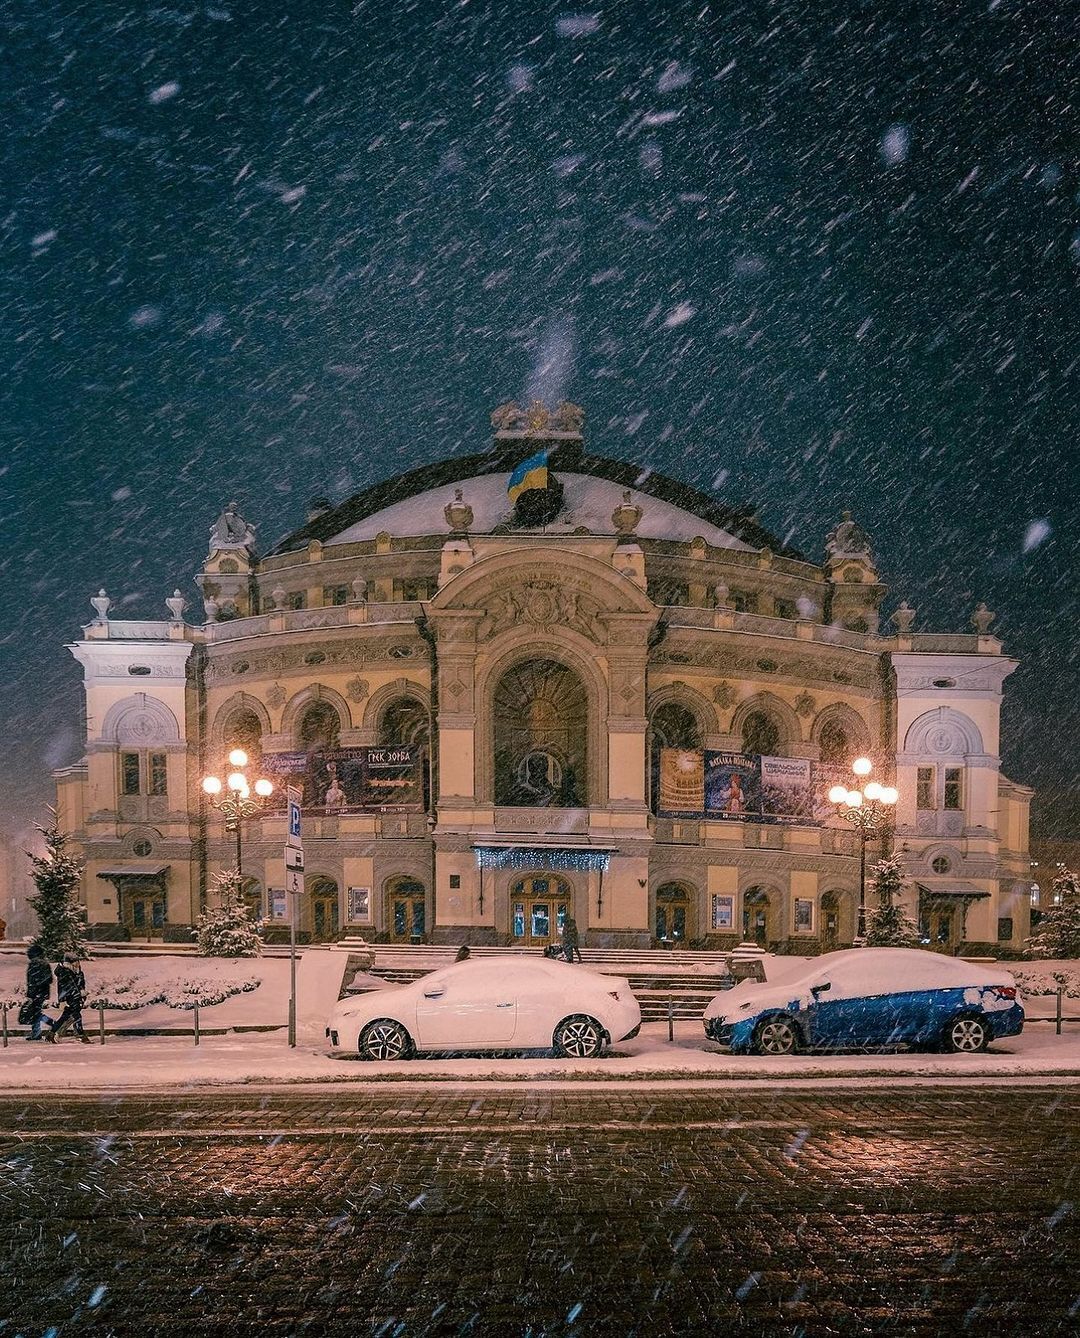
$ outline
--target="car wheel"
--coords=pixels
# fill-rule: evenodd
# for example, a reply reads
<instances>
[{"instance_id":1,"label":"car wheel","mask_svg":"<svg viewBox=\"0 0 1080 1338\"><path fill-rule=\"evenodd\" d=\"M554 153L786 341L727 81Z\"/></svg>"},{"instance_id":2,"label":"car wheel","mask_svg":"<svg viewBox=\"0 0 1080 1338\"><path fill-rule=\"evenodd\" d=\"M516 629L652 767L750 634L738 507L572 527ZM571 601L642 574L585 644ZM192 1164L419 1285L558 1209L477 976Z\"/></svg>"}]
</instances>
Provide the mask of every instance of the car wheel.
<instances>
[{"instance_id":1,"label":"car wheel","mask_svg":"<svg viewBox=\"0 0 1080 1338\"><path fill-rule=\"evenodd\" d=\"M759 1023L753 1033L752 1049L757 1054L778 1056L794 1054L798 1048L798 1035L794 1023L787 1017L775 1016L766 1019Z\"/></svg>"},{"instance_id":2,"label":"car wheel","mask_svg":"<svg viewBox=\"0 0 1080 1338\"><path fill-rule=\"evenodd\" d=\"M575 1058L592 1058L598 1056L604 1048L605 1038L603 1030L598 1022L588 1016L580 1015L566 1018L556 1026L553 1038L553 1048L557 1056Z\"/></svg>"},{"instance_id":3,"label":"car wheel","mask_svg":"<svg viewBox=\"0 0 1080 1338\"><path fill-rule=\"evenodd\" d=\"M358 1049L363 1058L371 1060L390 1060L407 1059L412 1056L413 1048L411 1039L405 1028L398 1023L387 1019L381 1019L368 1024L360 1034Z\"/></svg>"},{"instance_id":4,"label":"car wheel","mask_svg":"<svg viewBox=\"0 0 1080 1338\"><path fill-rule=\"evenodd\" d=\"M991 1038L990 1030L984 1019L973 1015L965 1015L953 1019L945 1029L944 1042L946 1050L955 1053L977 1053L985 1050Z\"/></svg>"}]
</instances>

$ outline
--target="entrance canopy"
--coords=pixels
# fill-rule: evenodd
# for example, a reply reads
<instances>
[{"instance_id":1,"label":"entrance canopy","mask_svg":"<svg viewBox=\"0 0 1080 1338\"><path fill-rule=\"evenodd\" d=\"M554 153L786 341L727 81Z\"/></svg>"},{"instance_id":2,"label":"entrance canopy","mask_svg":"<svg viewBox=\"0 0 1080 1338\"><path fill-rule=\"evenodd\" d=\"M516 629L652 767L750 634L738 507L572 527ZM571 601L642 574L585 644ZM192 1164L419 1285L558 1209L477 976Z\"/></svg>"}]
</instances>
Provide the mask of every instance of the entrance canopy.
<instances>
[{"instance_id":1,"label":"entrance canopy","mask_svg":"<svg viewBox=\"0 0 1080 1338\"><path fill-rule=\"evenodd\" d=\"M966 904L976 900L989 898L990 893L964 880L944 878L940 879L920 879L915 881L921 896L933 900L943 905L950 904Z\"/></svg>"},{"instance_id":2,"label":"entrance canopy","mask_svg":"<svg viewBox=\"0 0 1080 1338\"><path fill-rule=\"evenodd\" d=\"M112 880L120 878L135 879L157 879L169 870L169 864L144 861L134 861L123 867L110 869L98 870L97 877Z\"/></svg>"}]
</instances>

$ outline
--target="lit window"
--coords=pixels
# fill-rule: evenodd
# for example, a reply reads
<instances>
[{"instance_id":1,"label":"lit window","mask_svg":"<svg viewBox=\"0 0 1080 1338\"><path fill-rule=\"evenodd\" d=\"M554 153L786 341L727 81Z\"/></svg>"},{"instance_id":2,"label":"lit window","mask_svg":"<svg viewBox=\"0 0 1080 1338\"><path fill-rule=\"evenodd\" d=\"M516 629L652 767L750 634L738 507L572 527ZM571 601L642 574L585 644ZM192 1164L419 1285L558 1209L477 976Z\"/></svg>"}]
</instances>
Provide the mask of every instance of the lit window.
<instances>
[{"instance_id":1,"label":"lit window","mask_svg":"<svg viewBox=\"0 0 1080 1338\"><path fill-rule=\"evenodd\" d=\"M947 767L945 771L944 790L944 809L954 811L963 810L963 768L957 767Z\"/></svg>"},{"instance_id":2,"label":"lit window","mask_svg":"<svg viewBox=\"0 0 1080 1338\"><path fill-rule=\"evenodd\" d=\"M933 810L936 806L935 801L935 770L932 766L917 768L917 797L916 801L917 809L921 811Z\"/></svg>"}]
</instances>

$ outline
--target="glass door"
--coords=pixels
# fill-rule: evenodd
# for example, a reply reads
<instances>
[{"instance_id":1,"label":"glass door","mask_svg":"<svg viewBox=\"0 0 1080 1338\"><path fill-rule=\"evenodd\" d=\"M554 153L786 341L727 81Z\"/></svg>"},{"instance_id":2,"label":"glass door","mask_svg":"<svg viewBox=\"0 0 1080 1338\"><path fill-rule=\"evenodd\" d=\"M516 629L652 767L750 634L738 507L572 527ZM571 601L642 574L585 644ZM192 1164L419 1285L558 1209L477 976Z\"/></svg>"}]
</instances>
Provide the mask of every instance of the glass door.
<instances>
[{"instance_id":1,"label":"glass door","mask_svg":"<svg viewBox=\"0 0 1080 1338\"><path fill-rule=\"evenodd\" d=\"M514 943L526 946L546 947L560 943L566 917L570 912L571 899L569 886L561 879L544 875L537 875L516 881L511 891L511 933Z\"/></svg>"}]
</instances>

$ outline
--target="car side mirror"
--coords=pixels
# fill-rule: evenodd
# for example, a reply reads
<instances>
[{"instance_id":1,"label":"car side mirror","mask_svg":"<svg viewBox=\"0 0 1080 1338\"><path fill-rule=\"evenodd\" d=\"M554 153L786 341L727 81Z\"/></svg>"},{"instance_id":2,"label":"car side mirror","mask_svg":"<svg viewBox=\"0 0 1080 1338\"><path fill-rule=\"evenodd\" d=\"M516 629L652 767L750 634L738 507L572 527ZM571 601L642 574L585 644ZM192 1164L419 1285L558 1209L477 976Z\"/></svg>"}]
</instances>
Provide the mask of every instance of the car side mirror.
<instances>
[{"instance_id":1,"label":"car side mirror","mask_svg":"<svg viewBox=\"0 0 1080 1338\"><path fill-rule=\"evenodd\" d=\"M811 992L815 999L831 989L831 982L825 982L811 987Z\"/></svg>"}]
</instances>

